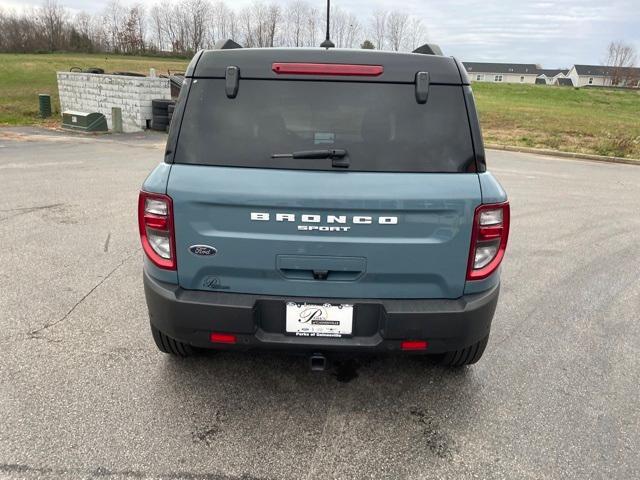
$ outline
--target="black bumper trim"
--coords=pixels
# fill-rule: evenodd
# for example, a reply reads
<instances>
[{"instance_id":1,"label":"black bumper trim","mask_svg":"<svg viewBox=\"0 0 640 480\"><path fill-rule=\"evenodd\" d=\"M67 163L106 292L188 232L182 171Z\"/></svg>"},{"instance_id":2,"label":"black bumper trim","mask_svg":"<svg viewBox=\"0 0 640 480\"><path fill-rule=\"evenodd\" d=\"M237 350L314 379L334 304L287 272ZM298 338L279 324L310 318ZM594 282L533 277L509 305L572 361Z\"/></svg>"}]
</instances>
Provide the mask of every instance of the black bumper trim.
<instances>
[{"instance_id":1,"label":"black bumper trim","mask_svg":"<svg viewBox=\"0 0 640 480\"><path fill-rule=\"evenodd\" d=\"M499 294L499 284L484 292L464 296L454 300L440 299L353 299L284 297L207 291L191 291L153 279L144 271L144 287L151 323L157 328L171 337L198 347L228 349L245 349L258 348L296 350L359 351L397 351L402 339L423 339L429 342L427 353L438 353L466 347L485 337L489 332ZM284 312L287 301L314 303L348 303L355 305L353 337L345 338L310 338L284 335ZM209 335L211 331L237 334L238 343L234 345L210 344Z\"/></svg>"}]
</instances>

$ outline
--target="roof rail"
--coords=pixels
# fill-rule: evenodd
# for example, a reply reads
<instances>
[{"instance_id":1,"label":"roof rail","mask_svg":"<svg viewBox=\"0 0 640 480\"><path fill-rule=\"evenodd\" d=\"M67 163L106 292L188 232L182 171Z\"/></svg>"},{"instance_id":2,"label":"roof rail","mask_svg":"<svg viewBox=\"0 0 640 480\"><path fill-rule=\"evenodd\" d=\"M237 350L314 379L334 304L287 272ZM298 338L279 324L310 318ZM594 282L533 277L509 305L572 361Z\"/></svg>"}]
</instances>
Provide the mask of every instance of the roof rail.
<instances>
[{"instance_id":1,"label":"roof rail","mask_svg":"<svg viewBox=\"0 0 640 480\"><path fill-rule=\"evenodd\" d=\"M213 48L214 50L235 49L242 48L242 46L234 41L230 39L224 39L217 42L216 42Z\"/></svg>"},{"instance_id":2,"label":"roof rail","mask_svg":"<svg viewBox=\"0 0 640 480\"><path fill-rule=\"evenodd\" d=\"M435 44L431 44L427 43L415 49L412 53L443 56L443 53L439 45Z\"/></svg>"}]
</instances>

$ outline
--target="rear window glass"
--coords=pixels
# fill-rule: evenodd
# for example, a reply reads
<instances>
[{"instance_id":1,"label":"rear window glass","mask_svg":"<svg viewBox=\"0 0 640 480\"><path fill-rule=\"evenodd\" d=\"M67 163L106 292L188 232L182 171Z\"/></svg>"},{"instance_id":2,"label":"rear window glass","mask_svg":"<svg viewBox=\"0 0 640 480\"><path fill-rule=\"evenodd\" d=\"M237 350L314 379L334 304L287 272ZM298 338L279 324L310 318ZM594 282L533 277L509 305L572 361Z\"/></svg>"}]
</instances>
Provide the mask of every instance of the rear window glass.
<instances>
[{"instance_id":1,"label":"rear window glass","mask_svg":"<svg viewBox=\"0 0 640 480\"><path fill-rule=\"evenodd\" d=\"M457 86L431 85L427 104L418 104L415 99L414 85L402 84L266 80L241 80L237 97L230 100L225 93L225 82L221 79L196 79L192 83L182 123L175 158L175 163L271 168L333 170L331 159L308 159L272 158L272 154L285 154L309 150L337 149L346 150L350 171L422 172L467 172L475 169L473 150L462 87Z\"/></svg>"}]
</instances>

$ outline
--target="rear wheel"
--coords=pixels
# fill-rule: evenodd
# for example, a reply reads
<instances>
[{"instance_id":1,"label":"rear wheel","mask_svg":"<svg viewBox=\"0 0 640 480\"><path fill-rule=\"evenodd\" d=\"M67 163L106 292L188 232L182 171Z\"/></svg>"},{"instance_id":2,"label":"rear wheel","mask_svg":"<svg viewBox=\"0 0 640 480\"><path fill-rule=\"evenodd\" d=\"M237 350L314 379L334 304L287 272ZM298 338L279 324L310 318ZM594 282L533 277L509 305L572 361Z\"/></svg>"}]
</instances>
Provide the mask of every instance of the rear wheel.
<instances>
[{"instance_id":1,"label":"rear wheel","mask_svg":"<svg viewBox=\"0 0 640 480\"><path fill-rule=\"evenodd\" d=\"M444 353L437 358L437 362L441 365L446 366L457 367L476 363L482 356L488 343L489 335L488 335L471 346L461 349Z\"/></svg>"},{"instance_id":2,"label":"rear wheel","mask_svg":"<svg viewBox=\"0 0 640 480\"><path fill-rule=\"evenodd\" d=\"M157 347L161 352L180 357L187 357L195 355L197 351L194 347L174 339L168 336L153 326L151 324L151 329L153 338Z\"/></svg>"}]
</instances>

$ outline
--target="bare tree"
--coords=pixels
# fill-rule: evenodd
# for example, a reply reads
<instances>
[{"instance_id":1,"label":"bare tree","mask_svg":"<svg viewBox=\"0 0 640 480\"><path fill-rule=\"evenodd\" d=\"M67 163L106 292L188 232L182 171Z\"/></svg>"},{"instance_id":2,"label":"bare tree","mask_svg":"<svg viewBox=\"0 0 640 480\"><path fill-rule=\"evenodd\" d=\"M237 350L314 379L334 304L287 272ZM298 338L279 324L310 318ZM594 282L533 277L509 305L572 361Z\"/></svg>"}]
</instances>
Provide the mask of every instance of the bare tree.
<instances>
[{"instance_id":1,"label":"bare tree","mask_svg":"<svg viewBox=\"0 0 640 480\"><path fill-rule=\"evenodd\" d=\"M394 51L399 51L404 45L406 41L407 28L409 17L406 13L396 10L390 12L387 18L387 38L390 48Z\"/></svg>"},{"instance_id":2,"label":"bare tree","mask_svg":"<svg viewBox=\"0 0 640 480\"><path fill-rule=\"evenodd\" d=\"M349 13L347 17L347 26L345 38L343 44L345 48L355 48L359 46L359 40L361 33L361 26L357 18L353 13Z\"/></svg>"},{"instance_id":3,"label":"bare tree","mask_svg":"<svg viewBox=\"0 0 640 480\"><path fill-rule=\"evenodd\" d=\"M222 1L217 1L212 8L212 27L209 32L210 36L210 44L213 45L217 40L230 38L232 39L237 38L237 21L235 12L227 7L227 5Z\"/></svg>"},{"instance_id":4,"label":"bare tree","mask_svg":"<svg viewBox=\"0 0 640 480\"><path fill-rule=\"evenodd\" d=\"M195 52L203 48L205 44L211 20L212 4L207 0L184 0L184 9L186 24L186 42L187 50L191 52Z\"/></svg>"},{"instance_id":5,"label":"bare tree","mask_svg":"<svg viewBox=\"0 0 640 480\"><path fill-rule=\"evenodd\" d=\"M242 44L246 47L251 47L255 46L254 43L253 34L252 15L250 7L245 7L240 11L239 16L239 26L240 34L239 38Z\"/></svg>"},{"instance_id":6,"label":"bare tree","mask_svg":"<svg viewBox=\"0 0 640 480\"><path fill-rule=\"evenodd\" d=\"M279 6L275 3L267 4L261 1L256 1L249 6L245 8L240 12L239 21L239 26L242 39L245 46L250 47L271 47L276 45L279 39L278 37L281 27L282 14Z\"/></svg>"},{"instance_id":7,"label":"bare tree","mask_svg":"<svg viewBox=\"0 0 640 480\"><path fill-rule=\"evenodd\" d=\"M304 0L293 0L287 7L285 15L286 20L286 24L284 44L288 46L300 47L304 45L304 40L306 23L309 13L309 6Z\"/></svg>"},{"instance_id":8,"label":"bare tree","mask_svg":"<svg viewBox=\"0 0 640 480\"><path fill-rule=\"evenodd\" d=\"M164 21L164 17L161 11L160 5L156 4L151 7L149 14L149 18L153 35L153 41L155 49L159 51L165 50L166 46L165 42L166 36Z\"/></svg>"},{"instance_id":9,"label":"bare tree","mask_svg":"<svg viewBox=\"0 0 640 480\"><path fill-rule=\"evenodd\" d=\"M111 0L105 9L103 15L103 22L107 43L107 48L112 51L118 53L122 50L121 38L126 19L127 13L118 0Z\"/></svg>"},{"instance_id":10,"label":"bare tree","mask_svg":"<svg viewBox=\"0 0 640 480\"><path fill-rule=\"evenodd\" d=\"M370 23L370 31L369 33L372 39L376 49L381 50L385 49L386 36L386 32L388 12L387 11L378 9L373 14Z\"/></svg>"},{"instance_id":11,"label":"bare tree","mask_svg":"<svg viewBox=\"0 0 640 480\"><path fill-rule=\"evenodd\" d=\"M309 46L317 46L319 42L319 33L321 30L322 20L321 16L319 12L316 8L310 8L308 14L305 27L305 36L304 45Z\"/></svg>"},{"instance_id":12,"label":"bare tree","mask_svg":"<svg viewBox=\"0 0 640 480\"><path fill-rule=\"evenodd\" d=\"M638 75L630 68L635 66L637 59L637 54L633 46L619 41L610 42L607 51L607 58L605 64L610 67L612 67L611 71L612 85L630 85L638 80Z\"/></svg>"},{"instance_id":13,"label":"bare tree","mask_svg":"<svg viewBox=\"0 0 640 480\"><path fill-rule=\"evenodd\" d=\"M358 36L360 33L360 25L355 15L342 9L339 7L332 7L330 18L330 27L332 39L337 47L342 48L352 48L357 44Z\"/></svg>"},{"instance_id":14,"label":"bare tree","mask_svg":"<svg viewBox=\"0 0 640 480\"><path fill-rule=\"evenodd\" d=\"M16 36L15 43L19 50L25 52L50 49L50 43L45 28L42 23L39 8L30 7L22 11L20 15L16 15L13 25L13 31Z\"/></svg>"},{"instance_id":15,"label":"bare tree","mask_svg":"<svg viewBox=\"0 0 640 480\"><path fill-rule=\"evenodd\" d=\"M59 4L57 0L44 0L41 7L38 10L38 16L42 24L47 41L49 51L54 51L60 49L62 45L65 28L65 24L67 20L68 14L64 7Z\"/></svg>"},{"instance_id":16,"label":"bare tree","mask_svg":"<svg viewBox=\"0 0 640 480\"><path fill-rule=\"evenodd\" d=\"M172 6L168 1L164 0L162 4L162 10L164 17L164 24L168 42L172 52L182 54L188 51L188 29L189 15L185 3L181 2Z\"/></svg>"},{"instance_id":17,"label":"bare tree","mask_svg":"<svg viewBox=\"0 0 640 480\"><path fill-rule=\"evenodd\" d=\"M123 53L134 54L145 52L145 16L144 9L141 5L137 5L130 8L120 32L119 44Z\"/></svg>"},{"instance_id":18,"label":"bare tree","mask_svg":"<svg viewBox=\"0 0 640 480\"><path fill-rule=\"evenodd\" d=\"M237 14L232 10L230 10L226 18L225 22L227 35L225 37L229 38L234 39L238 38L239 34L239 23Z\"/></svg>"},{"instance_id":19,"label":"bare tree","mask_svg":"<svg viewBox=\"0 0 640 480\"><path fill-rule=\"evenodd\" d=\"M417 17L411 17L409 21L407 29L406 42L406 50L412 51L419 47L425 43L427 38L427 34L426 29L423 24L421 19Z\"/></svg>"},{"instance_id":20,"label":"bare tree","mask_svg":"<svg viewBox=\"0 0 640 480\"><path fill-rule=\"evenodd\" d=\"M102 51L118 53L139 53L150 49L156 51L170 51L176 54L191 54L199 49L211 47L218 39L231 38L248 47L297 46L317 46L324 36L325 10L309 0L257 0L240 10L224 0L152 0L148 10L143 7L140 0L108 0L105 9L99 15L90 15L81 11L72 15L60 5L67 0L38 0L43 2L41 7L23 8L17 12L0 10L0 50L22 52L43 50ZM358 48L367 37L376 49L413 49L422 43L426 35L421 21L398 10L391 11L378 10L368 19L364 28L356 14L333 5L331 19L331 36L337 47Z\"/></svg>"},{"instance_id":21,"label":"bare tree","mask_svg":"<svg viewBox=\"0 0 640 480\"><path fill-rule=\"evenodd\" d=\"M268 6L267 11L266 23L265 27L266 39L266 46L273 47L276 45L276 37L280 28L282 16L280 8L277 4L273 3Z\"/></svg>"}]
</instances>

